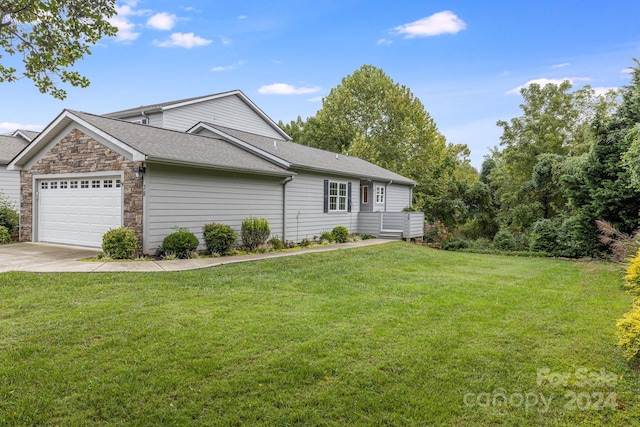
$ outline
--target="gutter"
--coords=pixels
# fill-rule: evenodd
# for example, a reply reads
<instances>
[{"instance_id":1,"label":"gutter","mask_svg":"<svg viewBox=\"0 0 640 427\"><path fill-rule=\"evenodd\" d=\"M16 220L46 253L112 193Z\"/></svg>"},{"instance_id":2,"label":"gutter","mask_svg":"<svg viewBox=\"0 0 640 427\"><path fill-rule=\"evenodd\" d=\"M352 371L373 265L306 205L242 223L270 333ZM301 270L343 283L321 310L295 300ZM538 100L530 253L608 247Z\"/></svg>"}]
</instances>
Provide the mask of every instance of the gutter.
<instances>
[{"instance_id":1,"label":"gutter","mask_svg":"<svg viewBox=\"0 0 640 427\"><path fill-rule=\"evenodd\" d=\"M294 176L293 175L284 179L281 183L283 186L283 214L282 218L283 223L282 228L282 242L286 241L286 223L287 207L286 188L287 184L293 180Z\"/></svg>"}]
</instances>

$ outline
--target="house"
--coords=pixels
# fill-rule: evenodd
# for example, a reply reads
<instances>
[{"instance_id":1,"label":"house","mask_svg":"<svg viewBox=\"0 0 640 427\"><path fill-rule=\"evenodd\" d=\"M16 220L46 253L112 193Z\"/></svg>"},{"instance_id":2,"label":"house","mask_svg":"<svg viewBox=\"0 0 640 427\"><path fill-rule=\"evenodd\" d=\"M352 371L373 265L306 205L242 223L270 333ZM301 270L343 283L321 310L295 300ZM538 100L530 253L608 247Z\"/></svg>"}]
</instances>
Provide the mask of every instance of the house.
<instances>
[{"instance_id":1,"label":"house","mask_svg":"<svg viewBox=\"0 0 640 427\"><path fill-rule=\"evenodd\" d=\"M268 218L273 234L284 240L310 239L343 224L351 231L400 238L421 237L424 218L420 213L403 213L402 209L411 204L414 181L360 159L297 144L240 91L219 94L130 109L104 115L65 110L44 129L9 165L8 170L19 170L22 191L20 240L100 247L104 231L123 225L134 230L145 254L151 254L176 227L187 227L200 238L203 224L214 221L228 224L239 231L242 219L250 215Z\"/></svg>"},{"instance_id":2,"label":"house","mask_svg":"<svg viewBox=\"0 0 640 427\"><path fill-rule=\"evenodd\" d=\"M7 167L11 160L21 152L38 133L35 132L19 130L10 135L0 135L0 190L19 210L20 202L20 172L7 170Z\"/></svg>"}]
</instances>

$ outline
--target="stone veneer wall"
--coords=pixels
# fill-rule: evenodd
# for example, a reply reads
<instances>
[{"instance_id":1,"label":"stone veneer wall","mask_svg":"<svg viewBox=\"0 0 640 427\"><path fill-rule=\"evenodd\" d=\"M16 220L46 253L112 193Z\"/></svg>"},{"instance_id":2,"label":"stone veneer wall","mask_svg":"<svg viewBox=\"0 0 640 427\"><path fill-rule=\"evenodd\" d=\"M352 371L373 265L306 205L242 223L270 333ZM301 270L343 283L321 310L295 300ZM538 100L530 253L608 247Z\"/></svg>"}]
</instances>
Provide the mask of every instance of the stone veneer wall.
<instances>
[{"instance_id":1,"label":"stone veneer wall","mask_svg":"<svg viewBox=\"0 0 640 427\"><path fill-rule=\"evenodd\" d=\"M28 170L21 171L21 191L22 197L20 231L20 241L32 241L33 191L33 175L48 174L79 173L110 171L124 171L123 188L123 225L133 230L138 238L140 246L142 248L143 214L143 186L142 179L136 178L134 170L143 164L139 162L133 162L96 141L77 129L73 129L57 144L52 148Z\"/></svg>"}]
</instances>

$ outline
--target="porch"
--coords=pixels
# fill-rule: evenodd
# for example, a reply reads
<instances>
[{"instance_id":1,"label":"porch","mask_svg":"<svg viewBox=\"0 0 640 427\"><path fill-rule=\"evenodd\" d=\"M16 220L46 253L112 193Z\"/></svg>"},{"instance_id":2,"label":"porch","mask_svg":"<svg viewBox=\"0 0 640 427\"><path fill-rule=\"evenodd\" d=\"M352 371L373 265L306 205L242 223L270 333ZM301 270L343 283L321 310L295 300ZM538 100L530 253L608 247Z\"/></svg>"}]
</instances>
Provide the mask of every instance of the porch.
<instances>
[{"instance_id":1,"label":"porch","mask_svg":"<svg viewBox=\"0 0 640 427\"><path fill-rule=\"evenodd\" d=\"M358 215L358 231L363 234L369 234L374 235L380 238L393 239L406 239L417 238L421 239L423 237L424 219L424 212L360 212Z\"/></svg>"}]
</instances>

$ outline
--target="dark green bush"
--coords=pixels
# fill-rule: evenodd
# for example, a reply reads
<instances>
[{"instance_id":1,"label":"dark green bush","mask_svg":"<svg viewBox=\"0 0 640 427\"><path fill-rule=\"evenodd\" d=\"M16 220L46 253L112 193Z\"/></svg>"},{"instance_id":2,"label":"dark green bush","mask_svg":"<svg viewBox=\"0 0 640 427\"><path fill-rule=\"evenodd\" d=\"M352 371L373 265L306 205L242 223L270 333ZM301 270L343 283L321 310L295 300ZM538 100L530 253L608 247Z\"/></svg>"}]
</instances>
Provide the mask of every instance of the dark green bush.
<instances>
[{"instance_id":1,"label":"dark green bush","mask_svg":"<svg viewBox=\"0 0 640 427\"><path fill-rule=\"evenodd\" d=\"M275 236L270 239L269 239L267 243L275 250L280 250L284 249L284 245L283 241L276 236Z\"/></svg>"},{"instance_id":2,"label":"dark green bush","mask_svg":"<svg viewBox=\"0 0 640 427\"><path fill-rule=\"evenodd\" d=\"M500 229L494 237L493 242L494 248L499 250L506 251L511 251L515 249L516 245L516 241L511 231L507 229Z\"/></svg>"},{"instance_id":3,"label":"dark green bush","mask_svg":"<svg viewBox=\"0 0 640 427\"><path fill-rule=\"evenodd\" d=\"M332 233L330 232L323 232L320 237L320 242L325 241L329 243L331 243L334 241L334 237Z\"/></svg>"},{"instance_id":4,"label":"dark green bush","mask_svg":"<svg viewBox=\"0 0 640 427\"><path fill-rule=\"evenodd\" d=\"M102 249L107 256L113 259L133 259L138 249L138 242L134 231L123 227L108 230L103 236L102 241Z\"/></svg>"},{"instance_id":5,"label":"dark green bush","mask_svg":"<svg viewBox=\"0 0 640 427\"><path fill-rule=\"evenodd\" d=\"M162 245L162 251L168 255L175 255L176 258L185 259L190 257L190 255L196 251L199 244L199 242L196 236L186 228L178 228L177 232L172 233L164 238Z\"/></svg>"},{"instance_id":6,"label":"dark green bush","mask_svg":"<svg viewBox=\"0 0 640 427\"><path fill-rule=\"evenodd\" d=\"M211 223L203 225L203 238L208 251L213 254L225 255L232 251L236 245L238 236L235 230L229 225L217 223Z\"/></svg>"},{"instance_id":7,"label":"dark green bush","mask_svg":"<svg viewBox=\"0 0 640 427\"><path fill-rule=\"evenodd\" d=\"M332 232L333 240L337 243L346 243L348 240L349 236L349 232L346 226L337 226L333 228Z\"/></svg>"},{"instance_id":8,"label":"dark green bush","mask_svg":"<svg viewBox=\"0 0 640 427\"><path fill-rule=\"evenodd\" d=\"M0 189L0 226L5 226L10 234L14 232L17 228L19 224L19 215L13 204L4 193Z\"/></svg>"},{"instance_id":9,"label":"dark green bush","mask_svg":"<svg viewBox=\"0 0 640 427\"><path fill-rule=\"evenodd\" d=\"M11 234L7 228L7 227L0 225L0 244L6 244L11 242Z\"/></svg>"},{"instance_id":10,"label":"dark green bush","mask_svg":"<svg viewBox=\"0 0 640 427\"><path fill-rule=\"evenodd\" d=\"M432 223L424 224L423 234L423 238L424 242L428 243L437 244L442 244L448 241L451 237L447 227L440 220L436 220Z\"/></svg>"},{"instance_id":11,"label":"dark green bush","mask_svg":"<svg viewBox=\"0 0 640 427\"><path fill-rule=\"evenodd\" d=\"M311 245L311 241L307 238L305 238L300 241L300 246L303 248L307 247Z\"/></svg>"},{"instance_id":12,"label":"dark green bush","mask_svg":"<svg viewBox=\"0 0 640 427\"><path fill-rule=\"evenodd\" d=\"M454 238L450 240L443 243L441 247L444 250L451 251L455 251L468 248L469 247L469 243L467 240L458 238Z\"/></svg>"},{"instance_id":13,"label":"dark green bush","mask_svg":"<svg viewBox=\"0 0 640 427\"><path fill-rule=\"evenodd\" d=\"M243 219L241 229L241 234L243 245L249 250L254 250L260 245L265 243L269 237L270 233L269 221L265 218L250 217Z\"/></svg>"},{"instance_id":14,"label":"dark green bush","mask_svg":"<svg viewBox=\"0 0 640 427\"><path fill-rule=\"evenodd\" d=\"M556 222L549 219L540 219L533 224L532 231L533 237L531 247L533 251L541 251L551 253L556 253L558 248L558 225Z\"/></svg>"}]
</instances>

